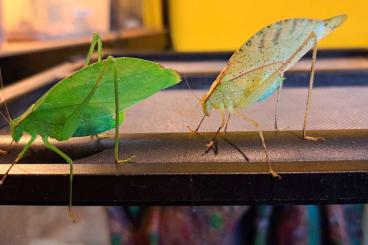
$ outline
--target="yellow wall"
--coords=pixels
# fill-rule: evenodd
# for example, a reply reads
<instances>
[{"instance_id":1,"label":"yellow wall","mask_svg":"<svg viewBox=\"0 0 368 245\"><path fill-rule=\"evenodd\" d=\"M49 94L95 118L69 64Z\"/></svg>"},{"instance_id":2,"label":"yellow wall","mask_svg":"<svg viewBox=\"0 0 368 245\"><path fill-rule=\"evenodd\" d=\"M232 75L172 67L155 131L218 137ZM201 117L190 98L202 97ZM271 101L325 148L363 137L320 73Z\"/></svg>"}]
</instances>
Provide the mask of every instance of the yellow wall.
<instances>
[{"instance_id":1,"label":"yellow wall","mask_svg":"<svg viewBox=\"0 0 368 245\"><path fill-rule=\"evenodd\" d=\"M157 29L161 29L163 28L162 15L162 4L161 0L144 0L143 3L143 14L144 26L147 28Z\"/></svg>"},{"instance_id":2,"label":"yellow wall","mask_svg":"<svg viewBox=\"0 0 368 245\"><path fill-rule=\"evenodd\" d=\"M319 47L328 48L368 48L368 0L305 0L301 1L293 0L180 0L170 0L169 10L172 40L173 40L174 48L179 51L210 51L235 50L252 35L264 26L281 19L297 17L303 17L324 19L330 17L341 14L347 14L348 18L346 22L322 41L320 42Z\"/></svg>"}]
</instances>

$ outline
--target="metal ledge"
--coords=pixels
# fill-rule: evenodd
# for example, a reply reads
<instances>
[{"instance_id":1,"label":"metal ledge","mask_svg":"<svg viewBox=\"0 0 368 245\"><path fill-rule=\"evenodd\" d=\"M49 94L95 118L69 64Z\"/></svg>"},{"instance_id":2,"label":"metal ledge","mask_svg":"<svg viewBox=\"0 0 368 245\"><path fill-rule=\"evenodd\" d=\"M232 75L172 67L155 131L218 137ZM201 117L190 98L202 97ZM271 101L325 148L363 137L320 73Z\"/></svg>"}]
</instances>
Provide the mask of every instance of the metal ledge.
<instances>
[{"instance_id":1,"label":"metal ledge","mask_svg":"<svg viewBox=\"0 0 368 245\"><path fill-rule=\"evenodd\" d=\"M63 143L57 141L57 146L75 159L74 200L75 205L121 205L125 204L146 205L209 205L268 204L291 203L300 204L323 203L359 203L368 201L368 130L333 130L329 131L311 131L310 135L317 135L327 138L325 143L306 142L300 139L298 131L265 132L265 136L273 163L273 167L283 176L281 180L274 178L268 173L257 132L235 132L220 135L218 156L212 153L202 156L205 144L212 134L205 133L200 137L190 133L166 134L144 134L122 135L121 149L126 155L137 154L137 162L120 165L113 164L113 141L109 139L99 141L89 138L74 139ZM22 163L15 166L0 190L0 204L19 204L62 205L67 204L68 194L68 166L53 153L43 147L39 141L32 147L32 151ZM8 163L15 158L17 152L24 142L22 141L9 155L1 158L1 163ZM10 141L9 136L0 136L0 148L4 149ZM251 162L246 162L239 149L249 158ZM5 164L0 167L3 174L9 164ZM237 149L224 140L224 137L235 145Z\"/></svg>"}]
</instances>

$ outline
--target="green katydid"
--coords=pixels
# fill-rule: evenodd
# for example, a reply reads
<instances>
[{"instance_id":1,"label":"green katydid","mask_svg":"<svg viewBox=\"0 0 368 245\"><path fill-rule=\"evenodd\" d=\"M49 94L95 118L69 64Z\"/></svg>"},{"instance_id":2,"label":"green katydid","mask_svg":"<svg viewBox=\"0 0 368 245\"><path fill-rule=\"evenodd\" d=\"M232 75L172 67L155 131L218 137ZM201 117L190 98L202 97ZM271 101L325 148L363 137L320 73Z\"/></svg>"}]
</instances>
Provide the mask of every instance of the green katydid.
<instances>
[{"instance_id":1,"label":"green katydid","mask_svg":"<svg viewBox=\"0 0 368 245\"><path fill-rule=\"evenodd\" d=\"M207 94L200 99L204 115L195 132L197 132L206 116L209 116L212 108L220 110L222 117L222 122L215 135L207 146L208 146L206 153L212 148L218 133L224 128L225 133L230 117L230 113L234 113L247 122L253 125L258 130L265 153L270 173L276 177L281 177L271 168L270 159L261 128L258 122L237 110L266 99L270 96L278 89L275 118L275 129L277 129L277 112L280 93L283 81L283 73L286 71L311 49L313 49L311 70L308 95L304 118L303 131L303 138L307 140L317 141L323 138L307 136L306 129L311 97L311 92L314 79L314 67L316 59L317 49L317 42L343 23L346 18L345 14L324 20L320 20L297 18L283 20L272 24L262 29L254 35L245 43L232 55L227 64L217 77L211 86ZM224 113L225 109L229 111L229 115L226 121Z\"/></svg>"},{"instance_id":2,"label":"green katydid","mask_svg":"<svg viewBox=\"0 0 368 245\"><path fill-rule=\"evenodd\" d=\"M123 160L119 160L119 125L124 121L124 111L144 99L163 89L179 83L181 79L177 72L163 67L159 64L141 59L127 57L115 58L110 56L102 61L102 41L98 34L94 34L84 67L56 84L31 106L19 117L10 121L11 135L14 141L18 142L25 132L30 134L31 138L18 155L14 163L20 161L26 154L37 136L41 136L45 146L61 156L70 165L69 212L72 218L72 194L73 168L72 159L49 142L48 138L53 138L59 141L65 141L72 137L78 137L96 135L111 129L115 128L115 137L114 154L115 162L120 163L128 162L133 157ZM97 44L98 58L96 63L90 64L90 60ZM9 173L10 167L4 176Z\"/></svg>"}]
</instances>

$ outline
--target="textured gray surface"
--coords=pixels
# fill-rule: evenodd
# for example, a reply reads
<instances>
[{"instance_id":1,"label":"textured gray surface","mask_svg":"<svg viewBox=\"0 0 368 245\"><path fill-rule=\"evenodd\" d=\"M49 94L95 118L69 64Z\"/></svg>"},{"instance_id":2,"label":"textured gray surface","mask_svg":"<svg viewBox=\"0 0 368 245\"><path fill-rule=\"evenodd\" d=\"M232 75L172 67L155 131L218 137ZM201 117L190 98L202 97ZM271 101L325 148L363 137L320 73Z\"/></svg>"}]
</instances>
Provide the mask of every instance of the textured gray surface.
<instances>
[{"instance_id":1,"label":"textured gray surface","mask_svg":"<svg viewBox=\"0 0 368 245\"><path fill-rule=\"evenodd\" d=\"M187 132L186 124L195 128L203 115L199 103L191 93L187 90L172 90L168 91L163 91L157 94L128 110L126 120L122 127L122 133L142 133L165 132ZM368 87L324 87L313 90L311 110L308 127L310 129L363 129L368 127ZM287 88L282 91L282 95L279 107L279 127L290 130L302 128L305 106L307 95L307 88ZM276 102L276 97L275 95L264 102L258 103L242 110L244 112L258 121L265 130L273 130L275 104ZM219 113L214 111L210 118L206 119L202 128L203 131L215 131L220 123ZM235 116L232 116L229 126L229 131L255 130L250 126ZM206 91L199 90L194 92L199 96L203 95Z\"/></svg>"},{"instance_id":2,"label":"textured gray surface","mask_svg":"<svg viewBox=\"0 0 368 245\"><path fill-rule=\"evenodd\" d=\"M136 105L127 111L126 120L119 131L124 134L159 133L188 133L180 135L160 134L121 136L121 156L137 155L136 161L140 163L165 162L217 162L244 161L244 157L231 146L220 140L220 155L209 154L201 156L212 134L203 135L202 138L190 133L186 126L196 127L202 116L201 107L189 90L171 90L161 92ZM361 148L365 146L364 137L355 132L351 135L337 136L333 133L325 134L328 139L325 143L319 143L303 141L297 136L300 132L289 132L279 133L271 132L264 134L272 162L300 161L365 160L366 152ZM346 129L366 129L368 125L368 115L366 111L368 87L331 87L314 89L313 94L311 112L309 120L308 129L321 130ZM100 144L95 140L88 137L83 139L75 138L55 144L78 162L86 163L113 162L113 146L111 140L105 140ZM279 126L286 130L301 130L302 126L307 92L307 88L288 88L283 90L279 111ZM253 131L247 134L234 133L227 136L230 140L243 150L251 162L263 162L265 158L258 134L252 126L233 115L229 125L228 131ZM273 131L275 104L276 99L275 95L266 101L251 106L242 111L257 120L264 130ZM44 147L40 139L31 147L31 152L23 162L33 162L61 163L65 161ZM205 120L201 130L214 132L220 124L219 112L214 111L211 116ZM15 158L18 150L14 150L7 156L2 158L2 162L8 162ZM5 147L11 139L1 138L0 143ZM20 144L25 144L28 140L25 136ZM199 95L206 91L195 91ZM114 134L113 130L108 133Z\"/></svg>"}]
</instances>

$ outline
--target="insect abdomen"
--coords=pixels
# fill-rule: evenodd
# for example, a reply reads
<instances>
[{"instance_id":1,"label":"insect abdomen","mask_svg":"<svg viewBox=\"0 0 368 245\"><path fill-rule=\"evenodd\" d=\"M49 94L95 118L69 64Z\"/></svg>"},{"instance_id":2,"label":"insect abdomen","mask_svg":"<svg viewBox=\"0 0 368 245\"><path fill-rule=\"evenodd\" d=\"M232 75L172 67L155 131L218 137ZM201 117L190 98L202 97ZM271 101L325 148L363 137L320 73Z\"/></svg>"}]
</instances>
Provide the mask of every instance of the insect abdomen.
<instances>
[{"instance_id":1,"label":"insect abdomen","mask_svg":"<svg viewBox=\"0 0 368 245\"><path fill-rule=\"evenodd\" d=\"M106 114L108 115L102 117L89 119L87 120L81 120L80 125L77 129L72 136L73 137L80 137L94 135L102 133L114 128L115 126L115 117L110 114ZM119 126L124 120L124 112L121 112L120 116L119 117Z\"/></svg>"},{"instance_id":2,"label":"insect abdomen","mask_svg":"<svg viewBox=\"0 0 368 245\"><path fill-rule=\"evenodd\" d=\"M284 78L278 77L272 85L266 90L262 96L258 98L257 102L260 102L265 100L271 96L273 95L280 85L283 79Z\"/></svg>"}]
</instances>

